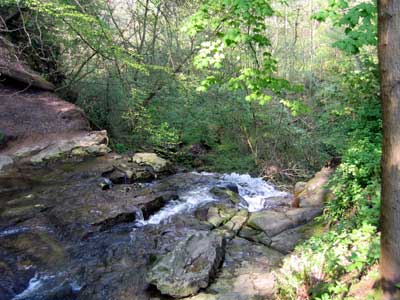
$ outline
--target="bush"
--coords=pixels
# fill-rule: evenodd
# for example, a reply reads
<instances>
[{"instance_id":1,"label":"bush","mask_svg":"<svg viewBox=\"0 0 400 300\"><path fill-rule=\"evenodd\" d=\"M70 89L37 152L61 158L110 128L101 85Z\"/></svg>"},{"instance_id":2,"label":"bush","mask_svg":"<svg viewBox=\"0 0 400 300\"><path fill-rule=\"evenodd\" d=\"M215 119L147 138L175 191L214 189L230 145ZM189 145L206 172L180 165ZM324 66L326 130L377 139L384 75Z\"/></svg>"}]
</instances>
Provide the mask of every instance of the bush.
<instances>
[{"instance_id":1,"label":"bush","mask_svg":"<svg viewBox=\"0 0 400 300\"><path fill-rule=\"evenodd\" d=\"M381 120L376 68L370 68L363 74L356 72L349 72L344 79L334 84L337 97L342 97L334 105L330 103L324 108L331 108L321 113L320 129L322 133L331 126L335 128L325 141L327 145L342 156L342 163L338 168L329 183L330 188L335 196L330 202L326 204L324 215L318 220L328 227L328 231L319 236L314 237L296 248L295 253L285 260L282 269L278 274L278 298L283 300L306 299L326 300L345 299L351 285L359 279L379 258L380 243L378 230L380 205ZM337 122L336 126L331 122Z\"/></svg>"}]
</instances>

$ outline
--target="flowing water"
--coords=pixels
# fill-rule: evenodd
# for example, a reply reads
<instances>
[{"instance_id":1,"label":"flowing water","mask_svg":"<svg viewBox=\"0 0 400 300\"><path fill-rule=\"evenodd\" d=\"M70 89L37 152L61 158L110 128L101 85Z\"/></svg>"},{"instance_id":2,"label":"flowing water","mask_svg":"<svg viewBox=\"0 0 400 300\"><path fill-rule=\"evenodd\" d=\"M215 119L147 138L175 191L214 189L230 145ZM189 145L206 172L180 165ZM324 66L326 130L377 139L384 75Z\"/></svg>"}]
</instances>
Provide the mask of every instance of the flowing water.
<instances>
[{"instance_id":1,"label":"flowing water","mask_svg":"<svg viewBox=\"0 0 400 300\"><path fill-rule=\"evenodd\" d=\"M254 178L247 174L225 174L192 172L190 173L180 173L149 184L145 184L141 187L160 194L169 191L176 192L179 198L170 201L162 208L145 219L141 209L136 208L134 222L127 222L103 231L94 232L93 236L87 240L74 237L81 229L90 231L90 223L86 219L88 215L78 211L82 207L93 213L94 209L86 208L86 197L92 197L98 207L108 209L108 205L114 201L131 201L129 197L123 200L118 193L122 186L110 184L110 190L102 191L92 178L80 179L75 183L67 181L64 186L55 185L40 191L34 198L20 197L18 201L28 201L24 205L31 205L32 200L51 208L35 212L36 206L31 206L35 213L24 216L16 225L0 228L0 238L6 246L6 253L15 245L19 247L27 244L29 248L7 254L3 258L10 259L15 268L26 278L19 283L20 274L9 273L10 280L15 280L19 292L5 299L25 300L30 299L53 299L52 296L43 296L61 289L67 297L62 299L93 299L85 297L85 289L96 295L102 294L104 289L111 293L108 289L116 284L122 289L128 289L132 281L118 283L125 278L137 278L137 290L144 289L144 274L149 253L156 251L155 245L165 243L173 245L175 237L178 240L186 230L198 230L188 223L184 228L174 229L173 223L176 216L193 220L193 212L205 205L222 200L209 191L214 187L226 187L232 190L237 190L243 201L236 207L253 212L278 206L277 198L282 199L289 198L290 194L278 190L272 185L259 178ZM85 286L85 282L96 282L108 272L114 274L116 282L110 285L100 281L98 285L90 284ZM25 259L32 259L32 264L25 270L17 266L20 254ZM177 230L170 241L163 240L161 234ZM137 257L137 252L146 254L138 260L128 261L132 257ZM126 266L119 263L122 259L129 262ZM102 196L107 200L102 204L98 204ZM46 263L53 258L56 264ZM85 266L86 273L82 273L81 266ZM88 222L88 226L75 220ZM64 232L73 236L63 236ZM58 230L56 235L51 228ZM54 228L54 223L61 222ZM0 294L2 281L0 277ZM58 196L53 197L55 190ZM120 193L126 197L126 192ZM127 182L123 186L130 186ZM80 291L83 285L84 291ZM0 264L2 258L0 253Z\"/></svg>"},{"instance_id":2,"label":"flowing water","mask_svg":"<svg viewBox=\"0 0 400 300\"><path fill-rule=\"evenodd\" d=\"M245 200L246 205L241 204L241 208L246 208L249 212L253 212L275 207L277 202L272 198L281 197L290 197L288 193L277 190L274 186L266 182L261 178L254 178L247 174L239 174L235 173L227 174L222 174L203 172L202 173L192 172L192 175L207 178L206 183L203 182L200 186L195 185L190 189L179 192L179 199L171 201L162 209L147 220L140 220L137 224L143 226L149 224L159 224L163 222L167 222L172 216L183 213L191 212L200 206L210 202L218 201L218 198L209 191L213 186L219 186L224 187L232 185L237 187L240 195Z\"/></svg>"}]
</instances>

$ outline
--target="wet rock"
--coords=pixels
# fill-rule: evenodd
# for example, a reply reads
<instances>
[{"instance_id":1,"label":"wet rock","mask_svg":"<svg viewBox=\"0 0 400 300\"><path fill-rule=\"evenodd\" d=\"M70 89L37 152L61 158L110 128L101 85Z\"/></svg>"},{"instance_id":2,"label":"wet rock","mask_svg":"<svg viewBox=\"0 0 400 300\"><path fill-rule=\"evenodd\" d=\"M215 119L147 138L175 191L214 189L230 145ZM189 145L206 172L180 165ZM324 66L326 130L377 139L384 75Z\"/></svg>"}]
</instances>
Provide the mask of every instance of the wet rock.
<instances>
[{"instance_id":1,"label":"wet rock","mask_svg":"<svg viewBox=\"0 0 400 300\"><path fill-rule=\"evenodd\" d=\"M239 194L239 189L237 185L233 183L230 183L225 186L225 187L233 192L237 194Z\"/></svg>"},{"instance_id":2,"label":"wet rock","mask_svg":"<svg viewBox=\"0 0 400 300\"><path fill-rule=\"evenodd\" d=\"M148 285L145 280L146 269L149 259L149 254L152 253L158 231L153 233L145 230L138 230L132 231L131 229L122 227L117 227L112 230L99 233L92 236L85 240L78 249L75 248L72 252L73 260L70 265L75 266L75 277L82 288L79 291L76 299L81 300L103 300L107 299L130 300L148 300L149 296L147 290Z\"/></svg>"},{"instance_id":3,"label":"wet rock","mask_svg":"<svg viewBox=\"0 0 400 300\"><path fill-rule=\"evenodd\" d=\"M197 294L200 289L207 287L210 281L214 276L219 266L223 259L224 253L224 241L221 236L210 232L199 232L189 235L186 239L179 243L174 250L163 257L154 264L147 276L149 283L155 285L163 294L167 294L176 298L189 296Z\"/></svg>"},{"instance_id":4,"label":"wet rock","mask_svg":"<svg viewBox=\"0 0 400 300\"><path fill-rule=\"evenodd\" d=\"M139 203L138 206L141 210L145 219L147 219L153 214L159 210L164 206L170 201L172 200L176 200L180 197L174 192L160 192L162 193L150 194L152 195L141 196L134 198L135 202Z\"/></svg>"},{"instance_id":5,"label":"wet rock","mask_svg":"<svg viewBox=\"0 0 400 300\"><path fill-rule=\"evenodd\" d=\"M226 187L214 186L210 191L210 193L214 194L216 197L227 200L227 199L231 201L234 204L242 204L247 206L247 204L245 200L236 192L232 191L233 190L227 187Z\"/></svg>"},{"instance_id":6,"label":"wet rock","mask_svg":"<svg viewBox=\"0 0 400 300\"><path fill-rule=\"evenodd\" d=\"M101 178L98 183L99 187L103 190L107 190L111 188L112 188L113 183L112 182L112 181L107 178Z\"/></svg>"},{"instance_id":7,"label":"wet rock","mask_svg":"<svg viewBox=\"0 0 400 300\"><path fill-rule=\"evenodd\" d=\"M19 226L0 231L0 299L9 299L26 289L30 280L34 277L35 273L47 270L51 270L58 271L67 260L67 254L65 250L65 244L60 241L58 237L47 228L45 223L36 221L22 222ZM1 296L9 296L3 298Z\"/></svg>"},{"instance_id":8,"label":"wet rock","mask_svg":"<svg viewBox=\"0 0 400 300\"><path fill-rule=\"evenodd\" d=\"M75 286L73 282L69 282L60 278L55 275L49 276L43 276L42 278L36 274L30 281L30 286L36 286L39 288L29 288L16 296L14 299L17 300L76 300L77 291Z\"/></svg>"},{"instance_id":9,"label":"wet rock","mask_svg":"<svg viewBox=\"0 0 400 300\"><path fill-rule=\"evenodd\" d=\"M15 294L22 291L26 288L28 281L34 276L35 272L34 268L26 269L18 268L18 261L16 257L10 256L9 252L4 250L3 247L0 247L0 300L7 300L12 299Z\"/></svg>"}]
</instances>

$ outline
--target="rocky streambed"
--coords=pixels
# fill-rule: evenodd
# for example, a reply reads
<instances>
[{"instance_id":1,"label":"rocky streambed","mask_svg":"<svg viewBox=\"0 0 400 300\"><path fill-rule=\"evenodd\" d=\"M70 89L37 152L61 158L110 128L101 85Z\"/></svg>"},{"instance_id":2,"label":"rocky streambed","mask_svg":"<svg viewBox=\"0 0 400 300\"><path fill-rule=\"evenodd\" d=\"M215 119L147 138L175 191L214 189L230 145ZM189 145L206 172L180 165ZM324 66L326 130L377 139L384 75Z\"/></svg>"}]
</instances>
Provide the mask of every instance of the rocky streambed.
<instances>
[{"instance_id":1,"label":"rocky streambed","mask_svg":"<svg viewBox=\"0 0 400 300\"><path fill-rule=\"evenodd\" d=\"M268 299L274 292L274 270L283 258L306 233L303 226L322 211L319 205L291 209L292 195L279 191L264 181L247 175L183 172L172 175L173 169L167 162L151 154L122 157L112 154L77 162L48 164L39 168L28 166L12 169L0 176L0 299L38 299L100 299L187 299Z\"/></svg>"}]
</instances>

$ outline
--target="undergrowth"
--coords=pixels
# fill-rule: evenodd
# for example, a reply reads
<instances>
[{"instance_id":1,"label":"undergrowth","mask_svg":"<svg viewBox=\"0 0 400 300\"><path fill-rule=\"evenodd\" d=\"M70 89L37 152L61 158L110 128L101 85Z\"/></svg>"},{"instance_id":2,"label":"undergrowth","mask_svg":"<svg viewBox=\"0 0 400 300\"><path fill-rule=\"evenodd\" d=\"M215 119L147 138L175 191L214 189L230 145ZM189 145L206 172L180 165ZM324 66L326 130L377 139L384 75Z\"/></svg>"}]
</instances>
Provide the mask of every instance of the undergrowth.
<instances>
[{"instance_id":1,"label":"undergrowth","mask_svg":"<svg viewBox=\"0 0 400 300\"><path fill-rule=\"evenodd\" d=\"M308 240L296 248L293 254L286 258L281 269L277 274L278 282L277 297L281 300L305 300L309 299L322 300L357 299L351 292L352 285L358 282L379 259L380 253L379 219L380 203L380 187L381 125L376 68L371 66L365 74L356 73L348 74L336 89L341 91L336 95L341 97L342 105L341 110L335 107L336 121L336 131L342 136L336 143L338 152L342 155L342 162L329 182L329 187L335 197L330 202L326 203L323 216L318 221L328 227L327 231ZM352 107L350 114L338 114L338 111L346 112L348 107ZM335 140L333 133L329 141ZM363 87L357 90L353 87ZM374 300L374 295L369 297Z\"/></svg>"}]
</instances>

